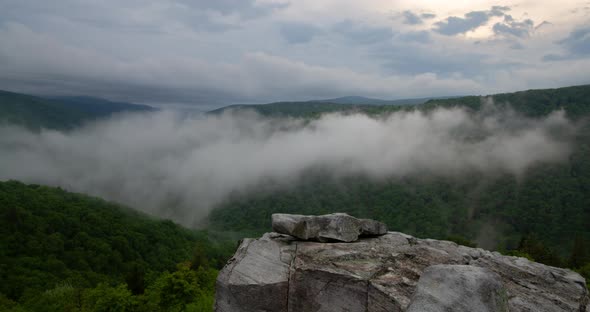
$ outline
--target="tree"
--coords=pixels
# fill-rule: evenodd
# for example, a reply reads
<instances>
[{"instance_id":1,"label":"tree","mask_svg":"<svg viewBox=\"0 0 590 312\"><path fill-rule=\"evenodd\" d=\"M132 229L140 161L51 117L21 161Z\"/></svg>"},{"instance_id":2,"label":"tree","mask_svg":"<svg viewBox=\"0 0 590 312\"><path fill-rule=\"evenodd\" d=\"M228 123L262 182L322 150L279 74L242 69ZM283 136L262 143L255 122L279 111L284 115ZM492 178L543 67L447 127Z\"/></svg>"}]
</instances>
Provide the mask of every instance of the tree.
<instances>
[{"instance_id":1,"label":"tree","mask_svg":"<svg viewBox=\"0 0 590 312\"><path fill-rule=\"evenodd\" d=\"M536 261L547 265L556 266L562 266L563 262L554 252L554 251L547 247L534 235L527 235L522 238L518 248L519 251L529 255Z\"/></svg>"},{"instance_id":2,"label":"tree","mask_svg":"<svg viewBox=\"0 0 590 312\"><path fill-rule=\"evenodd\" d=\"M187 304L193 301L199 294L199 284L197 278L196 272L190 269L190 264L189 262L178 264L176 272L169 274L165 274L156 282L159 287L160 293L160 307L167 307L174 311L181 311L185 310Z\"/></svg>"},{"instance_id":3,"label":"tree","mask_svg":"<svg viewBox=\"0 0 590 312\"><path fill-rule=\"evenodd\" d=\"M86 296L85 305L90 311L101 312L122 312L133 311L137 305L136 297L135 299L124 283L114 287L101 283L95 288L88 291Z\"/></svg>"},{"instance_id":4,"label":"tree","mask_svg":"<svg viewBox=\"0 0 590 312\"><path fill-rule=\"evenodd\" d=\"M569 260L569 266L573 268L580 268L588 262L590 261L586 247L586 243L583 239L581 235L576 235L573 246L571 254Z\"/></svg>"},{"instance_id":5,"label":"tree","mask_svg":"<svg viewBox=\"0 0 590 312\"><path fill-rule=\"evenodd\" d=\"M33 297L31 297L26 301L24 305L26 309L31 311L64 312L73 312L82 311L82 289L74 287L69 284L61 284L52 289L47 290Z\"/></svg>"},{"instance_id":6,"label":"tree","mask_svg":"<svg viewBox=\"0 0 590 312\"><path fill-rule=\"evenodd\" d=\"M140 295L144 293L145 289L145 283L144 279L145 275L145 270L136 263L132 265L131 271L127 275L125 280L127 284L127 288L131 291L133 295Z\"/></svg>"},{"instance_id":7,"label":"tree","mask_svg":"<svg viewBox=\"0 0 590 312\"><path fill-rule=\"evenodd\" d=\"M191 269L196 270L200 267L208 268L209 266L209 261L207 257L207 253L205 247L205 245L201 242L197 242L195 245L194 251L193 253L193 257L191 261Z\"/></svg>"}]
</instances>

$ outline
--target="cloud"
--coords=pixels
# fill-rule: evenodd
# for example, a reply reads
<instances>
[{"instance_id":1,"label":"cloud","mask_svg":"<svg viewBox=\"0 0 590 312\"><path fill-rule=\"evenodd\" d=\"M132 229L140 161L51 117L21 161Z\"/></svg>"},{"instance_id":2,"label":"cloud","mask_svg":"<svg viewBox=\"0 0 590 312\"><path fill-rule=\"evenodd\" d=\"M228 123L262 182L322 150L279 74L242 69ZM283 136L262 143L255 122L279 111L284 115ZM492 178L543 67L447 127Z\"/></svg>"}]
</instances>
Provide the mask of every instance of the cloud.
<instances>
[{"instance_id":1,"label":"cloud","mask_svg":"<svg viewBox=\"0 0 590 312\"><path fill-rule=\"evenodd\" d=\"M461 79L449 78L443 79L431 74L411 76L400 75L390 76L358 72L345 67L314 65L262 52L249 53L232 63L207 61L206 59L183 57L136 58L127 60L116 59L93 51L69 46L53 38L32 31L21 25L12 25L0 32L0 38L6 39L11 45L0 45L0 88L39 94L86 94L114 99L150 103L189 103L220 106L225 103L258 102L287 99L292 100L348 95L352 93L389 97L393 94L400 97L419 95L427 88L432 92L457 93L478 88L477 84Z\"/></svg>"},{"instance_id":2,"label":"cloud","mask_svg":"<svg viewBox=\"0 0 590 312\"><path fill-rule=\"evenodd\" d=\"M503 21L495 23L492 28L494 34L504 36L506 35L521 38L529 37L530 33L534 30L534 22L530 19L519 21L513 18L513 16L506 13L512 9L507 6L493 6L489 11L473 11L465 14L464 18L452 16L442 21L435 23L434 31L444 35L451 36L465 33L469 31L473 31L482 26L488 23L491 18L503 17Z\"/></svg>"},{"instance_id":3,"label":"cloud","mask_svg":"<svg viewBox=\"0 0 590 312\"><path fill-rule=\"evenodd\" d=\"M513 42L510 46L510 49L517 50L523 50L525 48L521 43L517 42Z\"/></svg>"},{"instance_id":4,"label":"cloud","mask_svg":"<svg viewBox=\"0 0 590 312\"><path fill-rule=\"evenodd\" d=\"M415 25L422 24L423 22L422 17L411 11L407 10L401 13L404 19L403 23L406 24L411 25Z\"/></svg>"},{"instance_id":5,"label":"cloud","mask_svg":"<svg viewBox=\"0 0 590 312\"><path fill-rule=\"evenodd\" d=\"M197 224L212 208L228 199L231 194L250 193L267 184L277 187L290 187L303 175L320 168L336 177L360 175L376 178L423 174L454 176L469 172L521 174L532 165L566 160L570 151L569 139L574 129L561 111L542 119L527 119L507 110L496 110L491 106L475 116L461 109L441 109L426 113L414 111L373 118L359 114L348 115L330 114L309 122L295 119L267 119L247 112L239 114L229 113L220 116L188 117L166 112L118 117L66 133L46 130L37 133L5 125L0 130L0 180L17 179L25 182L58 185L73 191L87 193L118 201L155 215L172 219L189 226ZM562 129L565 137L554 137L555 128ZM477 133L479 140L473 140L472 133Z\"/></svg>"},{"instance_id":6,"label":"cloud","mask_svg":"<svg viewBox=\"0 0 590 312\"><path fill-rule=\"evenodd\" d=\"M304 23L293 22L291 23L283 23L280 27L280 32L283 37L289 43L293 44L306 43L312 40L321 30L312 25Z\"/></svg>"},{"instance_id":7,"label":"cloud","mask_svg":"<svg viewBox=\"0 0 590 312\"><path fill-rule=\"evenodd\" d=\"M434 31L444 35L450 36L464 33L475 29L485 24L489 19L489 13L486 11L473 11L465 14L463 18L459 17L452 16L442 21L435 23Z\"/></svg>"},{"instance_id":8,"label":"cloud","mask_svg":"<svg viewBox=\"0 0 590 312\"><path fill-rule=\"evenodd\" d=\"M333 31L343 36L353 42L361 44L370 44L382 41L390 40L393 36L393 32L390 27L373 26L350 20L345 20L335 24L332 28Z\"/></svg>"},{"instance_id":9,"label":"cloud","mask_svg":"<svg viewBox=\"0 0 590 312\"><path fill-rule=\"evenodd\" d=\"M270 91L288 95L287 99L303 99L327 97L328 94L335 94L339 96L354 94L375 94L379 97L391 98L392 93L399 97L413 96L411 94L421 93L426 89L435 94L446 94L450 93L457 94L458 90L469 88L479 88L469 80L456 77L441 78L432 73L413 75L394 75L378 76L370 74L356 72L346 68L331 68L311 65L300 62L294 62L288 59L263 53L257 53L249 56L247 62L248 71L252 77L257 77L257 81L251 80L252 86L261 91Z\"/></svg>"},{"instance_id":10,"label":"cloud","mask_svg":"<svg viewBox=\"0 0 590 312\"><path fill-rule=\"evenodd\" d=\"M533 30L534 23L531 19L527 19L521 22L516 21L509 15L505 15L505 22L501 23L497 23L493 25L493 30L496 35L508 35L517 37L522 38L528 37Z\"/></svg>"},{"instance_id":11,"label":"cloud","mask_svg":"<svg viewBox=\"0 0 590 312\"><path fill-rule=\"evenodd\" d=\"M567 51L565 54L548 54L544 56L543 61L559 61L576 59L583 58L588 58L590 55L590 27L582 27L574 30L570 33L568 37L557 42Z\"/></svg>"},{"instance_id":12,"label":"cloud","mask_svg":"<svg viewBox=\"0 0 590 312\"><path fill-rule=\"evenodd\" d=\"M403 23L409 25L419 25L424 23L424 20L436 18L436 14L432 13L418 13L408 10L406 10L401 13L401 17L403 18Z\"/></svg>"},{"instance_id":13,"label":"cloud","mask_svg":"<svg viewBox=\"0 0 590 312\"><path fill-rule=\"evenodd\" d=\"M546 61L558 61L567 60L570 58L563 55L555 54L547 54L543 56L543 60Z\"/></svg>"},{"instance_id":14,"label":"cloud","mask_svg":"<svg viewBox=\"0 0 590 312\"><path fill-rule=\"evenodd\" d=\"M544 21L539 24L540 25L535 26L535 31L542 29L544 29L552 25L553 25L553 24L547 21Z\"/></svg>"},{"instance_id":15,"label":"cloud","mask_svg":"<svg viewBox=\"0 0 590 312\"><path fill-rule=\"evenodd\" d=\"M432 42L431 38L430 33L429 31L408 31L410 32L401 33L396 36L396 38L405 42L416 42L425 44L428 43Z\"/></svg>"},{"instance_id":16,"label":"cloud","mask_svg":"<svg viewBox=\"0 0 590 312\"><path fill-rule=\"evenodd\" d=\"M459 48L455 50L450 50L434 49L429 45L423 44L432 40L428 32L416 32L418 33L402 34L396 38L391 45L385 45L380 47L374 51L374 56L382 61L385 69L391 72L408 75L414 75L426 72L433 73L441 77L450 77L458 75L461 77L474 77L485 71L492 70L496 67L507 68L506 64L497 65L491 62L492 56L488 54L486 50L480 49L472 51L465 51Z\"/></svg>"},{"instance_id":17,"label":"cloud","mask_svg":"<svg viewBox=\"0 0 590 312\"><path fill-rule=\"evenodd\" d=\"M510 7L504 6L493 6L489 11L474 11L467 13L462 17L451 16L442 21L435 23L434 31L444 35L451 36L465 33L469 31L472 31L484 25L489 21L491 17L499 17L504 16L506 12L510 10Z\"/></svg>"},{"instance_id":18,"label":"cloud","mask_svg":"<svg viewBox=\"0 0 590 312\"><path fill-rule=\"evenodd\" d=\"M586 56L590 55L590 27L581 27L571 32L568 37L558 42L567 49L572 55Z\"/></svg>"},{"instance_id":19,"label":"cloud","mask_svg":"<svg viewBox=\"0 0 590 312\"><path fill-rule=\"evenodd\" d=\"M184 0L179 1L189 7L204 10L210 10L218 12L225 15L233 14L237 14L245 18L251 18L263 16L269 14L275 9L282 9L288 7L289 3L287 2L262 2L254 0L217 0L213 1L205 0Z\"/></svg>"},{"instance_id":20,"label":"cloud","mask_svg":"<svg viewBox=\"0 0 590 312\"><path fill-rule=\"evenodd\" d=\"M163 2L154 0L140 1L127 1L123 3L119 1L109 0L95 2L89 1L84 2L67 0L48 4L32 0L5 0L9 2L0 14L1 20L16 22L25 22L31 25L38 25L42 23L54 23L59 20L117 31L144 32L157 32L166 31L171 27L181 25L202 31L223 31L240 27L240 22L262 18L277 10L288 8L288 3L271 2L251 0L218 0L214 1L204 0L174 0Z\"/></svg>"},{"instance_id":21,"label":"cloud","mask_svg":"<svg viewBox=\"0 0 590 312\"><path fill-rule=\"evenodd\" d=\"M511 10L511 8L507 6L492 6L489 13L492 16L500 17L505 15L505 13Z\"/></svg>"}]
</instances>

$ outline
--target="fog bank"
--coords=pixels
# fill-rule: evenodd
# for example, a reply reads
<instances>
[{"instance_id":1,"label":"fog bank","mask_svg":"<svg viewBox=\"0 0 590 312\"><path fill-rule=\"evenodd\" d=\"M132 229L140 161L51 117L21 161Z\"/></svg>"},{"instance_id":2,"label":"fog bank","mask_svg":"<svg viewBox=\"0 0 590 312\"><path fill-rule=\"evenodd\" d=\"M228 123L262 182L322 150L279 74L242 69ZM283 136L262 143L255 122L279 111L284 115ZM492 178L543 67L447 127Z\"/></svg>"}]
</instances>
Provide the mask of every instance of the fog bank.
<instances>
[{"instance_id":1,"label":"fog bank","mask_svg":"<svg viewBox=\"0 0 590 312\"><path fill-rule=\"evenodd\" d=\"M518 175L531 166L540 162L559 162L567 159L571 148L569 141L575 129L561 110L541 119L529 119L507 110L498 111L491 104L481 112L473 115L462 109L440 109L429 112L400 112L376 119L360 114L329 114L311 122L295 119L265 118L250 112L228 113L219 116L183 117L172 112L122 116L87 126L68 133L46 130L36 133L18 127L0 126L0 180L14 179L28 182L62 186L68 190L96 195L123 203L146 212L171 219L190 226L202 219L211 208L223 201L230 193L251 191L264 181L287 186L297 182L298 177L311 168L322 168L336 176L360 174L376 178L424 173L446 176L455 176L467 171L490 173L502 172Z\"/></svg>"}]
</instances>

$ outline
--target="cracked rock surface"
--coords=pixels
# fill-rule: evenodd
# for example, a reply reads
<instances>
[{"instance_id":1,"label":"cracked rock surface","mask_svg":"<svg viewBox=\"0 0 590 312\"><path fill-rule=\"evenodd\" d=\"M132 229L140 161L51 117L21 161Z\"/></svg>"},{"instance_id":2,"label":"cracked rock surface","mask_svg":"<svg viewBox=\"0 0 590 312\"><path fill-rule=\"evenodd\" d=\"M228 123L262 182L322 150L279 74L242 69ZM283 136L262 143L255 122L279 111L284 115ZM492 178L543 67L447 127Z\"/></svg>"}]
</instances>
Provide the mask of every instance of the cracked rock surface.
<instances>
[{"instance_id":1,"label":"cracked rock surface","mask_svg":"<svg viewBox=\"0 0 590 312\"><path fill-rule=\"evenodd\" d=\"M433 265L425 269L419 280L410 305L406 311L411 312L443 312L447 311L464 312L493 312L508 311L507 297L506 290L499 275L489 269L470 265Z\"/></svg>"},{"instance_id":2,"label":"cracked rock surface","mask_svg":"<svg viewBox=\"0 0 590 312\"><path fill-rule=\"evenodd\" d=\"M215 310L219 312L248 311L326 311L374 312L397 311L588 311L589 299L584 279L578 274L569 270L547 266L521 258L507 256L477 248L463 247L452 242L417 238L397 232L389 232L383 236L362 238L350 243L326 243L310 241L301 241L289 235L269 233L258 239L245 239L218 277Z\"/></svg>"}]
</instances>

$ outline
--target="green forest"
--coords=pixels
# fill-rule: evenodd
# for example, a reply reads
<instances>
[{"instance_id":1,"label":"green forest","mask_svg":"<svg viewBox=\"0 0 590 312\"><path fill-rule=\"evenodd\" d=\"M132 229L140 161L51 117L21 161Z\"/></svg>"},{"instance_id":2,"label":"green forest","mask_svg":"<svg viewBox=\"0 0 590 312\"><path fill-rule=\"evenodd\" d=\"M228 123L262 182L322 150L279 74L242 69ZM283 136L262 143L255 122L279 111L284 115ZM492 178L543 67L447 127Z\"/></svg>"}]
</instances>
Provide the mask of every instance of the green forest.
<instances>
[{"instance_id":1,"label":"green forest","mask_svg":"<svg viewBox=\"0 0 590 312\"><path fill-rule=\"evenodd\" d=\"M206 231L194 231L183 228L170 221L158 220L125 207L96 198L68 192L58 188L35 185L27 185L14 181L0 182L0 311L210 311L213 303L215 279L218 271L233 252L236 243L211 239Z\"/></svg>"}]
</instances>

